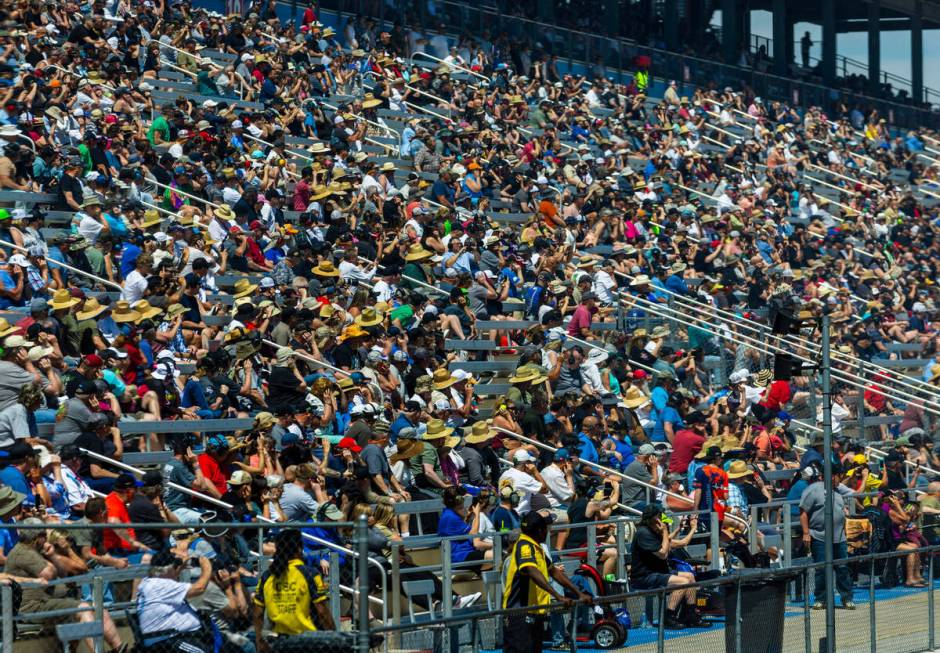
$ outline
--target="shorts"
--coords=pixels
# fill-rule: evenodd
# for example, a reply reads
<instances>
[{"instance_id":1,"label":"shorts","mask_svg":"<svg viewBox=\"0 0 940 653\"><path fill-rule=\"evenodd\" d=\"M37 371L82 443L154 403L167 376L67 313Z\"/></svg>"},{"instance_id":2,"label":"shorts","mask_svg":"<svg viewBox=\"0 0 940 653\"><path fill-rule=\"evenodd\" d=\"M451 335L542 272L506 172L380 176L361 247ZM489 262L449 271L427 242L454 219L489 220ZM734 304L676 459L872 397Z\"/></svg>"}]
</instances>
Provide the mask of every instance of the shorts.
<instances>
[{"instance_id":1,"label":"shorts","mask_svg":"<svg viewBox=\"0 0 940 653\"><path fill-rule=\"evenodd\" d=\"M652 573L636 579L631 578L630 583L631 590L649 590L662 589L667 587L672 574L660 573Z\"/></svg>"},{"instance_id":2,"label":"shorts","mask_svg":"<svg viewBox=\"0 0 940 653\"><path fill-rule=\"evenodd\" d=\"M29 618L29 613L71 609L76 609L81 602L79 599L64 597L49 597L38 601L25 601L21 604L19 615L26 621L31 621ZM76 614L53 617L40 620L44 623L49 624L58 624L71 622L76 619Z\"/></svg>"},{"instance_id":3,"label":"shorts","mask_svg":"<svg viewBox=\"0 0 940 653\"><path fill-rule=\"evenodd\" d=\"M120 549L113 549L108 552L112 557L122 558L127 560L129 564L141 564L143 557L147 553L135 552L137 551L131 552Z\"/></svg>"}]
</instances>

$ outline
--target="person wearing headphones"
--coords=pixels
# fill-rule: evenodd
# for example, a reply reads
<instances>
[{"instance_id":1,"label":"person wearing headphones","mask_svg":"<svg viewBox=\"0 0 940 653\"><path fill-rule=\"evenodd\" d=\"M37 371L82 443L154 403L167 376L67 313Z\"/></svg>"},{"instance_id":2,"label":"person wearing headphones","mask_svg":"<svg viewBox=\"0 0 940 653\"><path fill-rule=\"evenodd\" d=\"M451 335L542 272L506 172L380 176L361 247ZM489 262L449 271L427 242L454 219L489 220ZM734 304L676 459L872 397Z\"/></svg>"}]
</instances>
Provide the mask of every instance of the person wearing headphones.
<instances>
[{"instance_id":1,"label":"person wearing headphones","mask_svg":"<svg viewBox=\"0 0 940 653\"><path fill-rule=\"evenodd\" d=\"M574 605L574 599L561 594L552 586L550 579L556 582L583 603L590 605L593 599L578 589L566 575L560 565L555 565L541 543L545 542L553 516L537 511L531 511L524 516L520 524L521 534L508 553L503 600L503 609L531 607L536 609L510 614L504 619L504 653L529 653L541 651L545 634L546 616L544 608L552 603L553 599L569 606Z\"/></svg>"},{"instance_id":2,"label":"person wearing headphones","mask_svg":"<svg viewBox=\"0 0 940 653\"><path fill-rule=\"evenodd\" d=\"M498 492L498 498L499 504L491 513L490 518L494 529L500 532L511 532L518 529L521 521L521 517L517 511L517 509L521 496L516 492L511 479L504 479L500 484Z\"/></svg>"},{"instance_id":3,"label":"person wearing headphones","mask_svg":"<svg viewBox=\"0 0 940 653\"><path fill-rule=\"evenodd\" d=\"M198 464L205 479L211 483L220 495L227 493L227 482L230 474L229 465L230 452L228 441L224 435L214 434L207 439L205 452L198 455Z\"/></svg>"},{"instance_id":4,"label":"person wearing headphones","mask_svg":"<svg viewBox=\"0 0 940 653\"><path fill-rule=\"evenodd\" d=\"M522 516L529 511L530 498L532 494L541 493L546 493L550 490L542 477L536 465L537 459L524 448L519 448L513 454L512 459L514 466L506 470L500 477L500 488L506 480L512 481L513 489L521 495L516 510Z\"/></svg>"}]
</instances>

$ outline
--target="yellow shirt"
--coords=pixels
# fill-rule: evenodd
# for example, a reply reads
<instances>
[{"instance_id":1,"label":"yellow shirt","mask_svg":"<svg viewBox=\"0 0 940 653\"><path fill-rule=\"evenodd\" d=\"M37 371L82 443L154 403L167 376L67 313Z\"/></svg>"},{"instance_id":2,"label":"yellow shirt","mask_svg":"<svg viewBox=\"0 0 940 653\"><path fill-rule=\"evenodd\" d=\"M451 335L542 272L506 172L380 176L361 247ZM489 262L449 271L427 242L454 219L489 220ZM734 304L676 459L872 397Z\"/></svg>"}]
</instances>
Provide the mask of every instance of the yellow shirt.
<instances>
[{"instance_id":1,"label":"yellow shirt","mask_svg":"<svg viewBox=\"0 0 940 653\"><path fill-rule=\"evenodd\" d=\"M527 574L518 574L520 570L530 567L538 569L547 580L549 579L548 562L545 552L540 544L523 534L519 538L509 553L509 558L503 600L503 608L514 608L532 606L547 605L551 603L551 594L537 586Z\"/></svg>"},{"instance_id":2,"label":"yellow shirt","mask_svg":"<svg viewBox=\"0 0 940 653\"><path fill-rule=\"evenodd\" d=\"M280 578L276 578L269 572L263 576L254 599L255 604L264 607L268 618L272 623L274 632L285 635L294 635L317 630L313 615L313 605L326 600L326 589L321 576L317 571L304 565L301 559L290 560L288 568Z\"/></svg>"}]
</instances>

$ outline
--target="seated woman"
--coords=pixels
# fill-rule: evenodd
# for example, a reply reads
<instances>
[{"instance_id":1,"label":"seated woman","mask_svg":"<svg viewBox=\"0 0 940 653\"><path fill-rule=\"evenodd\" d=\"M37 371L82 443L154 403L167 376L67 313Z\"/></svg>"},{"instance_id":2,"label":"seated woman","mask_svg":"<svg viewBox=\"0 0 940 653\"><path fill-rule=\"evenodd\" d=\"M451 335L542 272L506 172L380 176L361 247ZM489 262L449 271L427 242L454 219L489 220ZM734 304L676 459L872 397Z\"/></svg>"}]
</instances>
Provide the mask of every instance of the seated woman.
<instances>
[{"instance_id":1,"label":"seated woman","mask_svg":"<svg viewBox=\"0 0 940 653\"><path fill-rule=\"evenodd\" d=\"M437 534L442 537L448 537L460 535L475 535L479 533L481 506L477 502L471 509L470 521L468 525L463 490L451 486L444 490L442 499L445 507L439 521ZM491 567L491 565L484 565L484 561L492 560L492 544L486 542L480 538L467 538L469 539L451 540L451 563L480 563L472 566L467 565L461 568L469 568L478 573Z\"/></svg>"},{"instance_id":2,"label":"seated woman","mask_svg":"<svg viewBox=\"0 0 940 653\"><path fill-rule=\"evenodd\" d=\"M926 540L917 527L917 520L919 516L919 508L917 504L904 504L905 497L903 492L896 492L884 497L879 507L888 515L892 524L892 536L897 544L896 550L900 552L907 551L912 551L928 545ZM928 586L922 574L921 555L917 553L909 553L905 558L905 586L920 588Z\"/></svg>"}]
</instances>

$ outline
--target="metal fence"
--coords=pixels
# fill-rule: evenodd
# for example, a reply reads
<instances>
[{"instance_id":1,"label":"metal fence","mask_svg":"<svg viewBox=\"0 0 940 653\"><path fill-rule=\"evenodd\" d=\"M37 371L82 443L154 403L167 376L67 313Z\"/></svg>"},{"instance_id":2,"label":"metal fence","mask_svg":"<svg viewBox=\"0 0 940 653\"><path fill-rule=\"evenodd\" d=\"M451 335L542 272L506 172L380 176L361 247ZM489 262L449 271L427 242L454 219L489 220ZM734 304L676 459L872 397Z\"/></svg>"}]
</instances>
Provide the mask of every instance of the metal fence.
<instances>
[{"instance_id":1,"label":"metal fence","mask_svg":"<svg viewBox=\"0 0 940 653\"><path fill-rule=\"evenodd\" d=\"M821 640L825 635L825 610L814 609L815 575L824 565L815 563L789 569L747 570L694 585L697 605L705 617L706 627L669 629L660 617L664 613L669 590L623 592L594 598L594 606L554 604L538 617L545 623L544 643L554 642L553 648L573 651L605 648L643 652L691 652L724 650L728 653L780 651L810 653L821 649ZM896 552L838 560L833 564L846 568L853 578L854 609L838 609L836 617L836 651L858 653L866 652L911 653L935 649L936 638L936 608L932 566L939 547L915 550L929 570L926 588L885 587L879 579L887 566L900 564L904 556ZM498 603L492 600L486 605L448 617L436 615L417 621L371 629L373 634L381 634L393 650L474 652L501 649L510 618L528 611L492 609Z\"/></svg>"}]
</instances>

